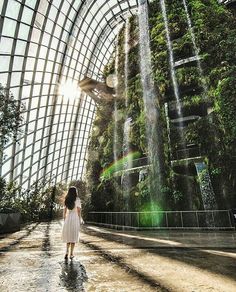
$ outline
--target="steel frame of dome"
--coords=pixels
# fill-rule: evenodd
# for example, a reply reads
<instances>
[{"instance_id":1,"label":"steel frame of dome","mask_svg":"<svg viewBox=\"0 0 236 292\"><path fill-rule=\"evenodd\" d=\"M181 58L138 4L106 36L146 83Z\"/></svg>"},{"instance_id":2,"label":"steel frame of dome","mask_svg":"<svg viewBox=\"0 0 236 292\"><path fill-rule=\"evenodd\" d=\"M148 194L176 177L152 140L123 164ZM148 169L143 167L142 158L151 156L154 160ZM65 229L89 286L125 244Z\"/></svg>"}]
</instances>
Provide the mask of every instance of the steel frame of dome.
<instances>
[{"instance_id":1,"label":"steel frame of dome","mask_svg":"<svg viewBox=\"0 0 236 292\"><path fill-rule=\"evenodd\" d=\"M5 151L7 157L2 164L1 175L8 180L15 180L26 190L36 181L46 178L55 182L66 181L82 178L85 170L87 148L92 124L95 114L96 106L90 97L78 92L75 86L73 98L66 98L66 93L61 90L62 84L76 85L86 74L98 80L104 66L109 60L113 50L118 29L123 22L137 9L139 0L87 0L0 0L0 10L1 14L0 29L0 83L9 88L15 98L25 103L24 122L22 130L17 139L7 145Z\"/></svg>"}]
</instances>

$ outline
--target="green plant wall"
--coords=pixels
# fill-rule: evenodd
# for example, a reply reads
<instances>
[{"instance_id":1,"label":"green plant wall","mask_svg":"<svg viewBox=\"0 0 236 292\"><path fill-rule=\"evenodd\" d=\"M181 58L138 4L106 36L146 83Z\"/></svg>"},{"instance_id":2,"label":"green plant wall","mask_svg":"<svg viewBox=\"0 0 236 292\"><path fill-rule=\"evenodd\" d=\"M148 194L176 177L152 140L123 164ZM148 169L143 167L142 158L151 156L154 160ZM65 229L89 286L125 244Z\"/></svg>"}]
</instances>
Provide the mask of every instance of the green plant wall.
<instances>
[{"instance_id":1,"label":"green plant wall","mask_svg":"<svg viewBox=\"0 0 236 292\"><path fill-rule=\"evenodd\" d=\"M235 152L236 132L236 73L236 20L233 14L215 0L187 0L194 33L203 71L202 77L195 63L176 68L176 75L183 104L186 110L202 103L210 103L213 111L208 115L189 125L185 130L184 135L186 143L199 145L207 160L218 207L223 209L235 207L236 203L235 195L236 187L236 156ZM171 152L175 150L181 142L181 135L170 125L172 131L171 144L168 136L167 121L165 115L164 104L173 101L173 91L170 71L165 29L159 1L152 1L149 6L149 17L153 73L156 86L159 92L158 102L161 109L166 171L166 185L162 187L165 198L165 209L203 209L197 177L192 169L187 178L185 173L179 174L171 167ZM122 210L122 191L119 177L112 177L107 180L101 180L102 170L108 168L113 162L113 148L114 122L113 116L114 110L114 103L99 105L89 148L89 157L87 172L87 178L92 200L93 210ZM124 98L125 94L124 77L124 64L125 60L124 43L124 26L120 31L118 39L118 52L119 56L118 69L118 93L117 106L119 115L118 126L118 157L122 157L123 126L126 116L132 117L131 149L135 151L139 151L142 157L147 151L147 146L145 134L145 119L139 63L138 22L136 17L131 17L130 22L130 38L128 92L128 108L125 107ZM194 49L182 1L174 1L166 0L168 19L174 57L176 61L195 55ZM136 181L131 192L132 210L140 210L141 202L149 201L148 179L140 183ZM115 58L112 58L104 71L104 77L115 72ZM207 88L206 92L202 91L203 85ZM96 156L90 155L96 152Z\"/></svg>"}]
</instances>

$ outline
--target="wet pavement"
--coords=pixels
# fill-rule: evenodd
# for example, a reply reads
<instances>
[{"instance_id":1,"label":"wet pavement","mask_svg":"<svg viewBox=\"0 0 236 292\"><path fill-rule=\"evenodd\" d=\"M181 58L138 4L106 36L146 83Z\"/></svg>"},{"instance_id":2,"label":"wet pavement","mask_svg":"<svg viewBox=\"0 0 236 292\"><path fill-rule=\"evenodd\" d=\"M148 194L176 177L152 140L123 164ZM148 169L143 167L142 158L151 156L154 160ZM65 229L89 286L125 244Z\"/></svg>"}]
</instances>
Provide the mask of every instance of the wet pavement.
<instances>
[{"instance_id":1,"label":"wet pavement","mask_svg":"<svg viewBox=\"0 0 236 292\"><path fill-rule=\"evenodd\" d=\"M219 232L143 231L119 231L92 226L83 226L79 242L76 247L75 253L76 257L71 261L66 262L63 260L65 248L61 240L62 221L51 221L31 224L12 234L0 235L0 292L21 291L102 291L128 291L151 291L198 292L207 291L236 292L236 235L235 231Z\"/></svg>"}]
</instances>

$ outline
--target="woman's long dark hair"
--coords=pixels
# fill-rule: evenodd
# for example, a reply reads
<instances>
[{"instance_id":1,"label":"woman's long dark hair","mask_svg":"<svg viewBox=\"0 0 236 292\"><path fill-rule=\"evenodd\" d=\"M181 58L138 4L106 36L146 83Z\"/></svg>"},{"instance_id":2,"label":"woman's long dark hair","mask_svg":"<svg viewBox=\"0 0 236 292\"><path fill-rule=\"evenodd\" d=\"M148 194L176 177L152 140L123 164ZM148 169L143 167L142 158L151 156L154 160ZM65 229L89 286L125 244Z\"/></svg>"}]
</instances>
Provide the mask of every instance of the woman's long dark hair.
<instances>
[{"instance_id":1,"label":"woman's long dark hair","mask_svg":"<svg viewBox=\"0 0 236 292\"><path fill-rule=\"evenodd\" d=\"M75 201L77 197L77 191L75 187L70 187L66 196L65 201L65 205L68 209L72 210L75 206Z\"/></svg>"}]
</instances>

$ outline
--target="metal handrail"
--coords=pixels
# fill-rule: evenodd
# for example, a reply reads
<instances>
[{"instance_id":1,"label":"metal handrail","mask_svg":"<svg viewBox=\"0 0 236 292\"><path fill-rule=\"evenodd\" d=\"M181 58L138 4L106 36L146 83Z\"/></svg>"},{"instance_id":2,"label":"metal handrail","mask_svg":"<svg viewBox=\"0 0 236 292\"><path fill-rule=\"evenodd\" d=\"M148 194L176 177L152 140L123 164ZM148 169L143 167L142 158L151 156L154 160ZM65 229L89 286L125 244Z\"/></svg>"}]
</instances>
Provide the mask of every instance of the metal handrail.
<instances>
[{"instance_id":1,"label":"metal handrail","mask_svg":"<svg viewBox=\"0 0 236 292\"><path fill-rule=\"evenodd\" d=\"M198 212L196 213L209 212L232 212L229 210L212 210L208 209L210 210L192 210L175 211L171 210L159 211L91 211L88 213L112 213L110 214L115 213L158 213L156 212L163 213L185 213L183 212L189 213Z\"/></svg>"},{"instance_id":2,"label":"metal handrail","mask_svg":"<svg viewBox=\"0 0 236 292\"><path fill-rule=\"evenodd\" d=\"M111 211L113 212L105 211L90 211L87 222L92 224L96 224L114 228L134 228L138 229L141 228L148 229L152 228L163 229L228 229L234 229L234 222L231 210L199 210L191 211L187 210L179 211L168 210L162 211L158 210L154 211L130 211ZM142 223L144 218L148 220L148 223ZM162 217L154 217L159 214ZM191 217L186 217L187 215L191 215Z\"/></svg>"}]
</instances>

